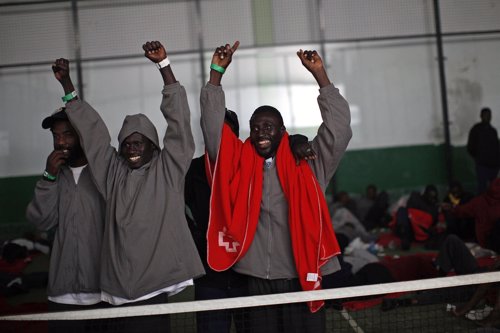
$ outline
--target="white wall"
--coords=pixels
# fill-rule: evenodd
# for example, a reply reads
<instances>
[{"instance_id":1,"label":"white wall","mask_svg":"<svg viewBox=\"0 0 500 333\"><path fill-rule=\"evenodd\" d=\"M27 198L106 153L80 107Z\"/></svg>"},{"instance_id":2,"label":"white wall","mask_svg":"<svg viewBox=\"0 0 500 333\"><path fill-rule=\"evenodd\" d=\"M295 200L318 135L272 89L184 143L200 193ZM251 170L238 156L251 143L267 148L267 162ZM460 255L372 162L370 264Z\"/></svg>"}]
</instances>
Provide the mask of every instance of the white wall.
<instances>
[{"instance_id":1,"label":"white wall","mask_svg":"<svg viewBox=\"0 0 500 333\"><path fill-rule=\"evenodd\" d=\"M137 2L117 1L86 1L81 4L80 18L82 39L82 55L86 58L105 56L137 55L137 59L84 62L85 97L101 114L109 128L112 138L116 138L125 114L142 112L152 119L161 134L166 126L159 111L161 78L154 66L141 56L141 44L147 40L158 39L166 43L175 74L187 90L192 113L191 117L198 155L204 150L199 125L199 91L202 85L198 48L198 33L201 29L206 49L239 39L242 45L223 80L228 106L239 114L243 137L247 136L248 120L253 110L261 104L271 104L282 111L286 125L291 132L303 132L312 137L320 119L316 102L317 88L313 78L301 65L295 53L298 48L320 50L318 26L323 21L325 39L333 41L355 38L428 34L433 32L432 2L428 0L404 2L393 0L381 0L376 3L361 1L324 1L321 13L307 0L273 0L273 40L290 46L254 47L252 4L249 0L202 0L202 21L198 23L194 2L171 1L166 3L139 6ZM404 40L361 42L332 42L326 44L324 57L331 79L341 90L351 104L354 136L348 149L443 143L441 105L435 46L431 37ZM62 93L48 63L44 65L0 69L0 177L37 174L44 169L46 157L52 149L51 135L40 127L41 120L59 106ZM478 119L479 109L486 105L493 109L493 125L500 129L500 79L500 34L484 36L450 37L444 38L452 143L463 144L468 130ZM69 5L31 6L30 10L0 7L0 65L49 61L59 57L73 58L73 41ZM500 29L500 0L475 0L473 8L468 1L442 1L444 31ZM211 52L206 52L204 69L208 69ZM126 3L118 8L110 7L111 3Z\"/></svg>"}]
</instances>

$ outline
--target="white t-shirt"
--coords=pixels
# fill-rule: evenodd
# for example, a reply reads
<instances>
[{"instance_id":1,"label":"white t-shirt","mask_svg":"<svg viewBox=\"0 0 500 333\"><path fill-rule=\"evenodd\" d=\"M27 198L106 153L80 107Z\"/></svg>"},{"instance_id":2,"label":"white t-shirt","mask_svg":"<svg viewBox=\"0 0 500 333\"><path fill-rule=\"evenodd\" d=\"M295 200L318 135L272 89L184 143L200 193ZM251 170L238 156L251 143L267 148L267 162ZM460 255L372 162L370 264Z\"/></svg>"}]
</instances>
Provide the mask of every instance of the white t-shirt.
<instances>
[{"instance_id":1,"label":"white t-shirt","mask_svg":"<svg viewBox=\"0 0 500 333\"><path fill-rule=\"evenodd\" d=\"M75 182L75 184L78 184L78 181L80 177L82 171L87 165L86 163L86 165L78 167L70 167L71 171L72 171Z\"/></svg>"},{"instance_id":2,"label":"white t-shirt","mask_svg":"<svg viewBox=\"0 0 500 333\"><path fill-rule=\"evenodd\" d=\"M164 288L143 296L136 299L131 300L111 295L105 292L102 292L102 296L101 300L107 302L113 305L121 305L127 303L137 302L152 298L162 293L167 293L170 297L180 292L189 286L193 285L193 279L188 280L184 281L174 285Z\"/></svg>"},{"instance_id":3,"label":"white t-shirt","mask_svg":"<svg viewBox=\"0 0 500 333\"><path fill-rule=\"evenodd\" d=\"M80 305L92 305L101 302L101 293L69 293L64 295L56 296L49 296L48 299L50 301L61 304Z\"/></svg>"}]
</instances>

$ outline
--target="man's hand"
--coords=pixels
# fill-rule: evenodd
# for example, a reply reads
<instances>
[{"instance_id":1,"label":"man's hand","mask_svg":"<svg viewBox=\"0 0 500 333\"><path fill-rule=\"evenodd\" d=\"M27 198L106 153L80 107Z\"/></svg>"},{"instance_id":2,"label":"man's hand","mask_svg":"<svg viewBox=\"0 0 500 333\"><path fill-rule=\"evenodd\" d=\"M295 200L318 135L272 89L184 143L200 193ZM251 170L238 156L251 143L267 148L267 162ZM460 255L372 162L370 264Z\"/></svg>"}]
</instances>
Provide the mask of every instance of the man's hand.
<instances>
[{"instance_id":1,"label":"man's hand","mask_svg":"<svg viewBox=\"0 0 500 333\"><path fill-rule=\"evenodd\" d=\"M236 41L232 47L228 44L227 45L218 47L215 51L212 58L212 63L224 68L225 69L228 67L232 60L232 56L239 46L240 42Z\"/></svg>"},{"instance_id":2,"label":"man's hand","mask_svg":"<svg viewBox=\"0 0 500 333\"><path fill-rule=\"evenodd\" d=\"M308 160L313 160L317 158L317 156L315 152L312 148L306 136L298 134L288 136L289 140L290 148L298 166L301 159Z\"/></svg>"},{"instance_id":3,"label":"man's hand","mask_svg":"<svg viewBox=\"0 0 500 333\"><path fill-rule=\"evenodd\" d=\"M167 58L167 53L163 45L158 41L153 41L149 42L146 42L142 47L144 51L144 56L150 60L154 63L159 63ZM164 85L169 85L177 82L174 74L170 65L161 68L160 71L163 79Z\"/></svg>"},{"instance_id":4,"label":"man's hand","mask_svg":"<svg viewBox=\"0 0 500 333\"><path fill-rule=\"evenodd\" d=\"M301 48L297 53L297 54L301 61L304 66L305 67L312 73L323 69L323 62L320 56L318 55L316 50L307 50L303 51Z\"/></svg>"},{"instance_id":5,"label":"man's hand","mask_svg":"<svg viewBox=\"0 0 500 333\"><path fill-rule=\"evenodd\" d=\"M308 160L313 160L317 158L317 154L315 152L312 148L309 142L304 142L306 143L299 143L295 144L292 148L292 152L295 158L297 165L299 164L301 159Z\"/></svg>"},{"instance_id":6,"label":"man's hand","mask_svg":"<svg viewBox=\"0 0 500 333\"><path fill-rule=\"evenodd\" d=\"M297 54L301 61L303 65L307 70L311 72L317 81L320 87L326 86L330 84L330 81L325 70L322 59L315 50L309 50L303 51L301 48L297 53Z\"/></svg>"},{"instance_id":7,"label":"man's hand","mask_svg":"<svg viewBox=\"0 0 500 333\"><path fill-rule=\"evenodd\" d=\"M51 175L55 176L58 174L60 167L66 163L66 158L64 152L61 150L55 150L47 157L46 170Z\"/></svg>"},{"instance_id":8,"label":"man's hand","mask_svg":"<svg viewBox=\"0 0 500 333\"><path fill-rule=\"evenodd\" d=\"M52 66L52 69L54 73L55 78L62 84L66 81L70 80L69 60L62 58L60 58L56 60Z\"/></svg>"},{"instance_id":9,"label":"man's hand","mask_svg":"<svg viewBox=\"0 0 500 333\"><path fill-rule=\"evenodd\" d=\"M154 63L158 63L167 58L167 53L165 49L162 44L158 41L152 41L150 42L146 42L142 47L145 52L144 54L146 58L150 60Z\"/></svg>"},{"instance_id":10,"label":"man's hand","mask_svg":"<svg viewBox=\"0 0 500 333\"><path fill-rule=\"evenodd\" d=\"M55 78L59 81L63 88L65 94L72 93L75 89L70 76L69 62L66 58L60 58L56 60L52 66L52 69L54 73ZM73 98L76 99L78 98Z\"/></svg>"}]
</instances>

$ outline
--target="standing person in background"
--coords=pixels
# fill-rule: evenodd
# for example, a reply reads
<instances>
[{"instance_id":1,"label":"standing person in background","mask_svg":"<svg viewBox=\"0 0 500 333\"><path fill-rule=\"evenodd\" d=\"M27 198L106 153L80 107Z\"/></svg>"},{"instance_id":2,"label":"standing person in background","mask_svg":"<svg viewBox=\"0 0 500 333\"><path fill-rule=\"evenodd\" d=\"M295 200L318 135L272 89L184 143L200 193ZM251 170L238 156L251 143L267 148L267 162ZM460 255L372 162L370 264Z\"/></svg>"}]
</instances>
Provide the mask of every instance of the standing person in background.
<instances>
[{"instance_id":1,"label":"standing person in background","mask_svg":"<svg viewBox=\"0 0 500 333\"><path fill-rule=\"evenodd\" d=\"M280 111L270 106L261 106L255 110L250 120L250 137L243 143L224 125L225 97L221 85L222 74L226 71L239 44L237 41L232 47L228 44L217 48L213 55L209 82L201 91L201 122L206 148L211 162L215 167L209 172L212 186L211 212L207 236L208 244L208 263L215 270L226 270L233 266L235 271L248 276L250 295L257 295L317 289L321 288L322 276L336 271L341 267L336 257L340 252L331 223L324 192L336 169L352 135L350 124L350 113L348 104L329 80L321 58L315 51L298 51L297 54L303 65L315 78L320 88L318 102L323 121L311 145L316 157L312 160L296 162L289 148L289 140ZM309 309L303 304L290 304L250 310L250 327L253 332L325 332L325 314L322 301L309 302Z\"/></svg>"},{"instance_id":2,"label":"standing person in background","mask_svg":"<svg viewBox=\"0 0 500 333\"><path fill-rule=\"evenodd\" d=\"M481 122L475 124L471 129L468 136L467 146L467 150L474 160L476 169L478 188L478 194L482 193L487 189L489 185L497 176L499 172L500 162L500 146L497 131L491 124L492 113L490 108L482 108L480 114Z\"/></svg>"},{"instance_id":3,"label":"standing person in background","mask_svg":"<svg viewBox=\"0 0 500 333\"><path fill-rule=\"evenodd\" d=\"M41 179L36 184L34 196L27 208L26 218L39 229L45 231L56 228L49 268L48 301L49 311L63 311L95 308L101 306L100 273L100 260L102 240L104 231L104 201L93 181L86 157L80 143L79 137L68 119L65 108L61 108L43 120L42 128L52 131L54 149L47 158L46 168ZM96 321L49 321L49 332L70 332L74 333L88 331L91 326L94 331L99 331Z\"/></svg>"},{"instance_id":4,"label":"standing person in background","mask_svg":"<svg viewBox=\"0 0 500 333\"><path fill-rule=\"evenodd\" d=\"M69 62L64 59L57 60L53 68L56 77L61 84L68 99L67 114L78 134L98 189L106 200L106 222L101 261L101 285L103 300L115 305L163 304L168 302L168 296L176 294L194 283L192 279L205 274L185 218L184 180L195 149L190 124L190 114L185 90L175 78L168 60L166 51L160 42L154 41L142 45L146 57L158 66L164 85L160 109L168 124L163 141L163 149L160 149L156 128L144 114L126 116L118 136L119 150L111 146L108 129L97 112L88 104L77 99L69 73ZM169 317L164 315L117 319L115 331L124 332L170 332Z\"/></svg>"}]
</instances>

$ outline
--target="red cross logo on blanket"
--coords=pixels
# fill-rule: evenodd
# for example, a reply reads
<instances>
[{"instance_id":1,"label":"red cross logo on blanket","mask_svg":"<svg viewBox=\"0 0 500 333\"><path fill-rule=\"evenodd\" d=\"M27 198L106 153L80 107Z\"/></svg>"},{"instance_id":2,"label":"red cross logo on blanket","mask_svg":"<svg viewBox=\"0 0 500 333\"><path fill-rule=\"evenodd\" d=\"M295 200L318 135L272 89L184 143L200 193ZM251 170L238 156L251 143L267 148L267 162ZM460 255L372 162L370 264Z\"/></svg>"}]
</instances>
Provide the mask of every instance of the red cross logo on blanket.
<instances>
[{"instance_id":1,"label":"red cross logo on blanket","mask_svg":"<svg viewBox=\"0 0 500 333\"><path fill-rule=\"evenodd\" d=\"M237 246L240 246L239 242L235 241L233 241L231 237L226 234L227 230L224 226L223 231L219 231L218 236L219 234L218 241L218 245L225 248L226 252L236 252L237 250Z\"/></svg>"}]
</instances>

